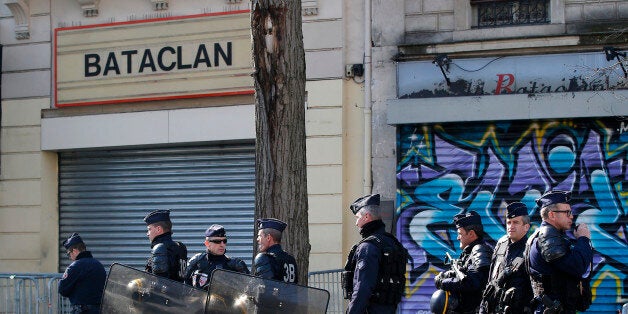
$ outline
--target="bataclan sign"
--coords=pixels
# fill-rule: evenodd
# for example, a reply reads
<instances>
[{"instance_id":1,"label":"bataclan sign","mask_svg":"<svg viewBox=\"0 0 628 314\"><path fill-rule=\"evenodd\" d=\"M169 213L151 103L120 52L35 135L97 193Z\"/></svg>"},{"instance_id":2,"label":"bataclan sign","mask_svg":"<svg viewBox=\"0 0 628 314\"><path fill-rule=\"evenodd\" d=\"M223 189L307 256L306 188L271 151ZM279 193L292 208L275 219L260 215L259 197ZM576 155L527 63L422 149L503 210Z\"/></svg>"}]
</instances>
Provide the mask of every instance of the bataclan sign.
<instances>
[{"instance_id":1,"label":"bataclan sign","mask_svg":"<svg viewBox=\"0 0 628 314\"><path fill-rule=\"evenodd\" d=\"M219 43L210 44L211 49L209 54L206 44L199 44L192 52L192 57L186 56L182 46L166 46L159 49L144 49L143 51L133 50L126 50L118 52L108 52L105 57L95 53L85 54L85 77L107 76L124 74L166 72L179 70L218 67L222 64L226 66L232 66L233 62L232 42L227 42L224 46ZM135 62L140 59L139 63Z\"/></svg>"},{"instance_id":2,"label":"bataclan sign","mask_svg":"<svg viewBox=\"0 0 628 314\"><path fill-rule=\"evenodd\" d=\"M55 107L108 104L248 94L254 93L251 75L252 71L249 10L237 11L114 23L71 27L55 29L54 56Z\"/></svg>"}]
</instances>

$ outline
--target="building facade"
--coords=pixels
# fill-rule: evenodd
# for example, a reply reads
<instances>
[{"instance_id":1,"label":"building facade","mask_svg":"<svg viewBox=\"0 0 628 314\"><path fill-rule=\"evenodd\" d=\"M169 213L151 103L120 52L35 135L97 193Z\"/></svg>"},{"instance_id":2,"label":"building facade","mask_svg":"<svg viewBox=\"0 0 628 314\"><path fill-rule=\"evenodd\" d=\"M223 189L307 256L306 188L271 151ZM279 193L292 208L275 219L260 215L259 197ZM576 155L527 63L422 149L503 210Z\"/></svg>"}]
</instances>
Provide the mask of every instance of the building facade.
<instances>
[{"instance_id":1,"label":"building facade","mask_svg":"<svg viewBox=\"0 0 628 314\"><path fill-rule=\"evenodd\" d=\"M626 301L626 240L628 111L625 54L628 47L628 2L617 0L343 0L303 0L302 4L307 73L306 118L311 271L341 268L351 246L359 239L348 205L359 196L373 192L382 194L387 223L413 255L402 312L426 312L433 289L433 276L442 270L445 253L460 254L451 219L457 213L476 209L482 216L491 242L503 235L505 203L517 200L527 204L536 226L540 220L533 200L549 189L570 190L574 193L576 221L590 225L596 250L592 282L595 297L591 312L609 313ZM119 261L140 267L149 247L141 219L150 209L172 208L175 237L187 244L191 252L202 251L202 230L212 223L222 223L230 234L229 254L251 262L254 200L254 100L252 83L247 73L246 28L248 1L146 0L141 1L97 0L6 0L0 7L0 43L2 47L0 174L0 272L58 272L67 265L59 242L71 232L80 232L95 255L106 263Z\"/></svg>"},{"instance_id":2,"label":"building facade","mask_svg":"<svg viewBox=\"0 0 628 314\"><path fill-rule=\"evenodd\" d=\"M61 241L74 231L80 233L95 256L105 264L120 262L142 268L149 245L142 217L153 209L171 208L174 238L187 244L190 253L202 251L203 230L212 223L224 224L230 237L228 254L252 263L253 239L255 122L251 56L249 2L228 0L197 1L159 0L133 1L32 0L28 1L4 1L0 7L0 42L2 49L2 100L0 198L0 272L61 272L69 262L62 253ZM306 48L307 80L306 126L310 236L310 271L341 268L346 249L358 234L345 235L346 221L353 222L345 207L362 193L362 185L352 191L353 182L362 182L359 161L347 166L347 160L359 160L364 150L360 144L343 145L349 140L362 137L361 90L360 80L346 80L344 62L361 63L363 44L346 41L345 31L364 31L363 21L347 19L345 7L355 1L312 0L302 2L304 43Z\"/></svg>"},{"instance_id":3,"label":"building facade","mask_svg":"<svg viewBox=\"0 0 628 314\"><path fill-rule=\"evenodd\" d=\"M627 299L625 280L628 270L625 254L627 244L625 215L628 204L626 197L628 130L628 101L626 65L628 1L549 0L545 1L407 0L387 2L373 1L373 84L373 166L374 190L395 199L396 233L414 258L402 307L403 312L429 312L429 299L434 290L433 277L444 268L445 253L460 255L452 216L473 210L480 212L490 243L505 235L505 207L508 202L521 201L527 205L535 228L541 222L535 199L552 188L573 192L575 223L585 222L591 227L593 245L596 249L591 278L594 301L588 313L608 313L616 311Z\"/></svg>"}]
</instances>

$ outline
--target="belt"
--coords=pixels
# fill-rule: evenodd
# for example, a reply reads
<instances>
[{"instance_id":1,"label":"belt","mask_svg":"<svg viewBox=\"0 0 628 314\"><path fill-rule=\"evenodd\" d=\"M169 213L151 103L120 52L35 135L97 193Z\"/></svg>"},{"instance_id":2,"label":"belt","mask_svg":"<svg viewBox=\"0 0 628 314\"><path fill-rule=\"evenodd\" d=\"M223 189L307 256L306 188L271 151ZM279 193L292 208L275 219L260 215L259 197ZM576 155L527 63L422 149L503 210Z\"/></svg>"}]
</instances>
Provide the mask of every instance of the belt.
<instances>
[{"instance_id":1,"label":"belt","mask_svg":"<svg viewBox=\"0 0 628 314\"><path fill-rule=\"evenodd\" d=\"M98 310L100 307L100 305L94 305L78 304L74 304L76 305L72 305L72 312L75 313L86 313L90 311L91 310Z\"/></svg>"}]
</instances>

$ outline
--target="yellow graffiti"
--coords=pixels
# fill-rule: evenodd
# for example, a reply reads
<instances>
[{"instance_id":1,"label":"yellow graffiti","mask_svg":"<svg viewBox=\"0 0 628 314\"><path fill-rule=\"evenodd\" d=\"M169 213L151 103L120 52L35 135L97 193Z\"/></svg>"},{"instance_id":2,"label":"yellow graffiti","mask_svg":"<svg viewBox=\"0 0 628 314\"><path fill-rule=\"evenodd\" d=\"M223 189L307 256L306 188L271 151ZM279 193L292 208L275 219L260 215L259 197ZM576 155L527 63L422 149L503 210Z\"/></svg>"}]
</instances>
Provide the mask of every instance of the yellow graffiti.
<instances>
[{"instance_id":1,"label":"yellow graffiti","mask_svg":"<svg viewBox=\"0 0 628 314\"><path fill-rule=\"evenodd\" d=\"M405 290L406 298L413 296L423 285L427 280L427 279L431 277L435 277L440 272L439 270L435 268L430 264L430 265L429 269L420 276L418 281L417 281L416 285L412 286L411 285L409 276L409 272L406 272L406 288Z\"/></svg>"},{"instance_id":2,"label":"yellow graffiti","mask_svg":"<svg viewBox=\"0 0 628 314\"><path fill-rule=\"evenodd\" d=\"M432 152L430 132L429 128L426 126L422 126L422 139L417 134L417 129L414 129L411 137L411 147L401 156L405 157L399 162L405 163L414 156L420 157L426 164L433 165L435 161ZM419 142L416 144L412 144L416 140Z\"/></svg>"},{"instance_id":3,"label":"yellow graffiti","mask_svg":"<svg viewBox=\"0 0 628 314\"><path fill-rule=\"evenodd\" d=\"M600 273L596 280L592 282L591 287L591 291L593 296L591 300L595 301L597 294L597 289L602 283L606 278L611 278L610 279L615 281L616 292L617 300L616 302L620 302L622 293L621 288L621 278L615 274L607 270L603 271L605 272Z\"/></svg>"}]
</instances>

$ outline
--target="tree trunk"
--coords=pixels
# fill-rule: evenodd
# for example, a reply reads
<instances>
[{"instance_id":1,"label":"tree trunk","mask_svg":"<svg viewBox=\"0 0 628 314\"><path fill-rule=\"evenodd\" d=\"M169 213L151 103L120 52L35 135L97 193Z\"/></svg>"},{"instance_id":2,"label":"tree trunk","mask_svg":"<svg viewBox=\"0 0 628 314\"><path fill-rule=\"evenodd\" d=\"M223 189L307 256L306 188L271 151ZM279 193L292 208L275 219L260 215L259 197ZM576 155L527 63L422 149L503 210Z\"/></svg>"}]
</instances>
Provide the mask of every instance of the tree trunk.
<instances>
[{"instance_id":1,"label":"tree trunk","mask_svg":"<svg viewBox=\"0 0 628 314\"><path fill-rule=\"evenodd\" d=\"M251 20L253 44L254 77L256 93L256 218L277 218L289 224L282 237L282 247L296 258L299 275L298 279L300 284L306 284L310 250L308 224L307 182L306 173L305 114L305 63L302 32L301 0L253 0Z\"/></svg>"}]
</instances>

